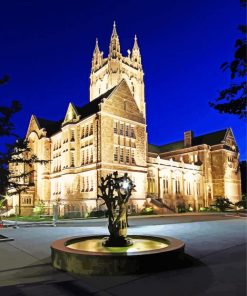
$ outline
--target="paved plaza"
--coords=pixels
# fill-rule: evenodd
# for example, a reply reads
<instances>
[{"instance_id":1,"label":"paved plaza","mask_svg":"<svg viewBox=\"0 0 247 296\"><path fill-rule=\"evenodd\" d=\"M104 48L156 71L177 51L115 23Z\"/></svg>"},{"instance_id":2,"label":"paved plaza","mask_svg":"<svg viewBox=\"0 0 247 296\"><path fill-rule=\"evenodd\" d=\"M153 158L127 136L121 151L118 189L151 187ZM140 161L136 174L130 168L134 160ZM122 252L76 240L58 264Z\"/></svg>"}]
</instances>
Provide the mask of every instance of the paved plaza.
<instances>
[{"instance_id":1,"label":"paved plaza","mask_svg":"<svg viewBox=\"0 0 247 296\"><path fill-rule=\"evenodd\" d=\"M53 269L50 264L50 244L54 240L70 236L101 234L107 234L106 221L102 219L102 227L99 220L85 223L81 223L82 227L70 226L74 223L62 224L56 227L42 225L34 227L26 227L22 225L19 229L7 228L0 230L0 234L13 238L15 240L0 243L0 295L13 296L18 295L22 296L41 295L49 296L66 295L169 295L217 295L221 296L246 295L246 218L240 217L219 216L215 215L210 218L192 217L180 219L174 217L131 219L128 234L135 234L158 235L172 236L184 241L186 245L185 253L194 258L196 263L185 268L174 269L156 273L126 276L78 276Z\"/></svg>"}]
</instances>

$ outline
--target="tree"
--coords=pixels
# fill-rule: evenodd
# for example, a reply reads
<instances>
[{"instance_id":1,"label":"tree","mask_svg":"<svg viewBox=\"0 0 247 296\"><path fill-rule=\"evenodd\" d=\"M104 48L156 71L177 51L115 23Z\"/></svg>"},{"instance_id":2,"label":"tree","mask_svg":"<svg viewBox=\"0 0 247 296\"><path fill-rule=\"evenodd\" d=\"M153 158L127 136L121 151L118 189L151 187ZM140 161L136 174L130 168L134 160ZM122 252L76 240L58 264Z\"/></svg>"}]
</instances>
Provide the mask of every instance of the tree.
<instances>
[{"instance_id":1,"label":"tree","mask_svg":"<svg viewBox=\"0 0 247 296\"><path fill-rule=\"evenodd\" d=\"M4 199L6 196L6 194L10 196L15 195L19 195L19 207L21 204L21 193L26 191L29 187L33 185L30 178L34 172L34 164L38 163L42 164L46 164L49 160L41 160L35 155L33 153L30 147L27 139L21 139L14 131L15 127L12 121L13 115L21 110L21 104L17 101L12 101L10 107L2 105L0 107L0 137L14 138L14 144L5 144L6 151L0 148L0 199ZM10 80L9 76L5 75L0 80L0 86L5 84Z\"/></svg>"},{"instance_id":2,"label":"tree","mask_svg":"<svg viewBox=\"0 0 247 296\"><path fill-rule=\"evenodd\" d=\"M9 106L0 105L0 137L10 137L14 136L16 139L17 135L14 132L14 125L12 121L13 115L21 110L21 104L17 101L12 101L10 106L8 107ZM0 150L0 200L5 198L6 188L5 189L7 167L8 163L6 159L8 158L3 151L4 150L3 146ZM10 77L6 75L4 75L0 80L0 86L1 86L7 83L10 79Z\"/></svg>"},{"instance_id":3,"label":"tree","mask_svg":"<svg viewBox=\"0 0 247 296\"><path fill-rule=\"evenodd\" d=\"M123 177L118 177L118 172L115 172L106 176L106 178L101 177L101 184L99 187L101 194L98 194L98 198L103 199L107 207L108 211L108 228L110 233L110 237L105 240L103 244L108 247L122 247L131 245L132 243L131 239L127 238L127 212L128 202L132 192L135 186L132 181L128 176L126 172Z\"/></svg>"},{"instance_id":4,"label":"tree","mask_svg":"<svg viewBox=\"0 0 247 296\"><path fill-rule=\"evenodd\" d=\"M235 49L234 58L232 62L226 62L221 65L221 69L224 71L229 70L232 82L229 87L221 91L218 98L214 99L214 102L209 102L209 105L221 113L227 113L237 115L241 119L247 120L247 112L246 108L247 102L247 85L246 81L247 61L247 38L246 40L247 26L245 25L240 25L239 28L240 31L243 35L243 37L236 40L235 45L236 51ZM243 6L247 1L241 1Z\"/></svg>"},{"instance_id":5,"label":"tree","mask_svg":"<svg viewBox=\"0 0 247 296\"><path fill-rule=\"evenodd\" d=\"M14 125L12 121L11 121L14 114L20 111L21 109L21 105L18 101L14 100L10 103L12 104L8 107L6 106L0 106L0 137L5 136L17 136L15 135L17 134L13 133L14 129ZM10 80L9 76L5 75L1 78L0 79L0 85L4 85L5 84Z\"/></svg>"},{"instance_id":6,"label":"tree","mask_svg":"<svg viewBox=\"0 0 247 296\"><path fill-rule=\"evenodd\" d=\"M34 164L47 164L50 160L41 160L35 155L30 147L27 139L17 139L13 145L7 145L7 153L0 153L0 169L2 170L0 180L2 188L5 188L8 196L18 195L18 200L19 208L21 205L21 193L26 192L29 187L34 185L33 175L35 171ZM20 213L20 207L19 209L19 215Z\"/></svg>"}]
</instances>

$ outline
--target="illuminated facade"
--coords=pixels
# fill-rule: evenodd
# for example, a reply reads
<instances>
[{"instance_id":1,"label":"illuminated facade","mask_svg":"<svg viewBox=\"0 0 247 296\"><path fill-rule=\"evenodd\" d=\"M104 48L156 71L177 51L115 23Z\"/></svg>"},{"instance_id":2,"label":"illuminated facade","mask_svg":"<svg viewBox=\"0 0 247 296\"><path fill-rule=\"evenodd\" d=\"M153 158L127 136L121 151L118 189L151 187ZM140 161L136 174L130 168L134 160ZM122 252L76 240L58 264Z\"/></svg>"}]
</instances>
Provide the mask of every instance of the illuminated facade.
<instances>
[{"instance_id":1,"label":"illuminated facade","mask_svg":"<svg viewBox=\"0 0 247 296\"><path fill-rule=\"evenodd\" d=\"M41 119L32 115L27 133L27 137L34 152L40 159L51 160L47 165L36 165L34 175L30 176L35 185L22 195L20 206L23 214L30 214L37 201L41 200L48 205L59 202L61 215L71 211L77 211L84 214L101 207L101 202L96 201L97 189L101 177L116 170L121 174L127 172L136 185L135 191L131 199L131 207L133 211L138 211L146 205L151 204L159 212L176 211L178 206L183 205L198 210L200 206L209 206L215 196L224 196L229 198L233 201L239 200L241 192L240 174L238 168L239 155L237 146L231 129L197 137L193 137L193 132L186 132L183 141L162 146L147 145L146 116L143 73L140 50L135 36L133 50L128 52L127 58L121 55L119 38L114 24L110 44L108 57L102 57L97 40L93 55L90 79L90 102L81 108L70 103L64 119L58 122ZM13 199L13 205L18 205L18 199Z\"/></svg>"}]
</instances>

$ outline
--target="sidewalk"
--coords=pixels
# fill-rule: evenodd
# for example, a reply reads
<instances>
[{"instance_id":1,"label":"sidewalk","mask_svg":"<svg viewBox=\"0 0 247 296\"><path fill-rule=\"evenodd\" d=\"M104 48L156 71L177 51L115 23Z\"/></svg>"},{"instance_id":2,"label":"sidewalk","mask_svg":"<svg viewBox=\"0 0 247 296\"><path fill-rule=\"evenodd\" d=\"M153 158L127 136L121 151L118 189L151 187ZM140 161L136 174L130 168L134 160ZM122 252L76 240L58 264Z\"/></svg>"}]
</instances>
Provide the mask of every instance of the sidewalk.
<instances>
[{"instance_id":1,"label":"sidewalk","mask_svg":"<svg viewBox=\"0 0 247 296\"><path fill-rule=\"evenodd\" d=\"M194 216L206 216L210 215L212 216L217 215L221 215L239 217L247 217L247 213L226 212L192 212L194 213L188 212L184 213L165 214L159 215L145 215L129 216L129 219L145 219L150 218L169 217L173 217ZM108 218L77 218L75 219L58 219L55 224L60 225L58 224L80 223L84 221L92 223L103 222L107 221ZM32 225L36 225L53 226L54 222L52 220L50 221L17 221L18 226L19 225L27 225L25 226ZM2 220L3 222L5 227L11 226L15 226L16 225L16 221L14 220L8 220L4 219Z\"/></svg>"},{"instance_id":2,"label":"sidewalk","mask_svg":"<svg viewBox=\"0 0 247 296\"><path fill-rule=\"evenodd\" d=\"M15 238L14 242L0 242L0 287L0 294L5 296L12 295L33 295L37 296L42 295L93 295L141 295L169 295L173 296L179 295L183 296L190 295L220 295L224 296L245 295L246 289L246 219L231 219L229 220L205 222L184 223L168 225L142 226L129 229L129 234L165 235L177 237L185 242L187 254L199 260L201 264L188 268L171 270L153 274L126 276L97 276L92 277L86 276L79 278L77 276L55 270L50 265L50 246L51 242L62 237L95 234L107 234L107 229L103 227L80 228L76 227L63 227L2 229L0 234Z\"/></svg>"}]
</instances>

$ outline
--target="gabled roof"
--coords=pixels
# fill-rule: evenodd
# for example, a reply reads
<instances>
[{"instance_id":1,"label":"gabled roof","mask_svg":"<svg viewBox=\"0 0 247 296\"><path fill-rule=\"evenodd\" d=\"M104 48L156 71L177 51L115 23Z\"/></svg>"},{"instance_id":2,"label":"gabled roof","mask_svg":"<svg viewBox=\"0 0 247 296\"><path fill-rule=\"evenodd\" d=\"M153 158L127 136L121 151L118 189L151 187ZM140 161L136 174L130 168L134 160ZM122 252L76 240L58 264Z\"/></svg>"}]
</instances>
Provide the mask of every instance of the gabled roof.
<instances>
[{"instance_id":1,"label":"gabled roof","mask_svg":"<svg viewBox=\"0 0 247 296\"><path fill-rule=\"evenodd\" d=\"M36 116L40 128L44 128L47 132L47 137L49 137L53 134L54 134L60 130L61 126L62 120L58 121L54 121L48 120L41 118L37 118Z\"/></svg>"},{"instance_id":2,"label":"gabled roof","mask_svg":"<svg viewBox=\"0 0 247 296\"><path fill-rule=\"evenodd\" d=\"M223 141L225 137L228 130L229 129L226 129L222 130L195 137L193 137L192 142L192 146L196 146L204 144L211 146L219 144ZM178 141L159 146L154 145L150 144L148 146L148 151L152 153L163 153L177 150L185 148L184 145L184 140L179 140L181 141Z\"/></svg>"},{"instance_id":3,"label":"gabled roof","mask_svg":"<svg viewBox=\"0 0 247 296\"><path fill-rule=\"evenodd\" d=\"M224 129L222 130L210 133L193 138L192 145L194 146L204 144L211 145L209 146L220 144L224 139L228 129Z\"/></svg>"},{"instance_id":4,"label":"gabled roof","mask_svg":"<svg viewBox=\"0 0 247 296\"><path fill-rule=\"evenodd\" d=\"M99 104L103 102L103 99L107 98L110 96L117 86L115 86L103 94L93 100L87 104L81 107L75 106L76 109L79 115L81 115L80 119L83 119L93 114L94 114L101 110L100 109Z\"/></svg>"},{"instance_id":5,"label":"gabled roof","mask_svg":"<svg viewBox=\"0 0 247 296\"><path fill-rule=\"evenodd\" d=\"M115 89L118 86L114 87L87 104L81 107L75 106L74 105L70 103L70 106L71 104L73 108L75 108L77 112L80 116L80 120L81 120L100 111L100 107L99 104L103 102L104 99L109 97ZM49 137L60 131L64 120L54 121L36 117L37 120L40 128L44 128L47 132L46 136Z\"/></svg>"}]
</instances>

